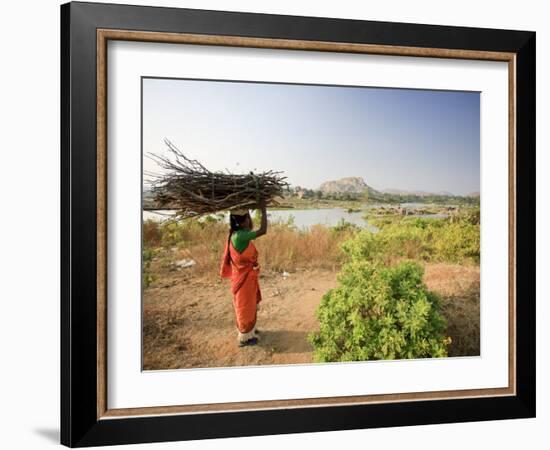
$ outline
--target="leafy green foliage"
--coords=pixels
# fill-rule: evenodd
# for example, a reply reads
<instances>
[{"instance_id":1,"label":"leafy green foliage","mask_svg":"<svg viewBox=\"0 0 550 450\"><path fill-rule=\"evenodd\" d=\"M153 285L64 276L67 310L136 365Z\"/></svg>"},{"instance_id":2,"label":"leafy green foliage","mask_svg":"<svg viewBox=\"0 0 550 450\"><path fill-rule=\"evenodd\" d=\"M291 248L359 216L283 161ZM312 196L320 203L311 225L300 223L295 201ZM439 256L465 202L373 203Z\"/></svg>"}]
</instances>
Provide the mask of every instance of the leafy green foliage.
<instances>
[{"instance_id":1,"label":"leafy green foliage","mask_svg":"<svg viewBox=\"0 0 550 450\"><path fill-rule=\"evenodd\" d=\"M361 228L357 225L347 221L343 218L340 219L340 220L335 226L331 227L331 232L335 234L346 232L358 232Z\"/></svg>"},{"instance_id":2,"label":"leafy green foliage","mask_svg":"<svg viewBox=\"0 0 550 450\"><path fill-rule=\"evenodd\" d=\"M320 331L309 335L309 339L314 347L314 358L316 362L355 361L387 359L402 359L447 356L446 346L451 341L443 335L446 325L444 318L440 314L440 298L434 293L429 291L422 281L423 268L415 262L403 262L393 267L386 267L378 263L373 263L361 259L351 261L344 266L339 278L340 286L331 290L324 295L316 312L320 325Z\"/></svg>"},{"instance_id":3,"label":"leafy green foliage","mask_svg":"<svg viewBox=\"0 0 550 450\"><path fill-rule=\"evenodd\" d=\"M465 213L462 214L462 220L463 220L473 225L479 225L480 223L480 208L478 205L477 207L468 209Z\"/></svg>"},{"instance_id":4,"label":"leafy green foliage","mask_svg":"<svg viewBox=\"0 0 550 450\"><path fill-rule=\"evenodd\" d=\"M148 248L144 248L142 255L142 265L143 263L142 272L142 280L143 288L146 289L155 281L156 277L152 272L150 266L153 258L155 254L155 250Z\"/></svg>"},{"instance_id":5,"label":"leafy green foliage","mask_svg":"<svg viewBox=\"0 0 550 450\"><path fill-rule=\"evenodd\" d=\"M408 194L398 194L384 193L377 191L372 191L370 195L369 199L374 202L389 204L414 203L439 204L442 205L449 204L455 204L469 206L479 205L480 201L479 197L471 196L462 196L440 195L436 194L420 195L412 193Z\"/></svg>"},{"instance_id":6,"label":"leafy green foliage","mask_svg":"<svg viewBox=\"0 0 550 450\"><path fill-rule=\"evenodd\" d=\"M480 253L480 238L479 215L476 222L476 215L475 211L469 217L448 219L400 218L383 218L377 221L368 221L380 228L378 232L374 233L366 229L357 234L354 239L349 240L343 244L343 249L352 259L361 260L365 259L380 261L387 263L404 258L423 261L461 263L468 262L479 263Z\"/></svg>"},{"instance_id":7,"label":"leafy green foliage","mask_svg":"<svg viewBox=\"0 0 550 450\"><path fill-rule=\"evenodd\" d=\"M224 216L214 215L204 217L199 220L167 220L160 223L156 223L151 220L144 222L144 243L147 245L157 245L166 248L174 246L184 246L195 241L198 234L202 234L208 236L215 233L221 228L225 231L228 227L223 224ZM156 241L146 239L152 235L155 228L158 235Z\"/></svg>"}]
</instances>

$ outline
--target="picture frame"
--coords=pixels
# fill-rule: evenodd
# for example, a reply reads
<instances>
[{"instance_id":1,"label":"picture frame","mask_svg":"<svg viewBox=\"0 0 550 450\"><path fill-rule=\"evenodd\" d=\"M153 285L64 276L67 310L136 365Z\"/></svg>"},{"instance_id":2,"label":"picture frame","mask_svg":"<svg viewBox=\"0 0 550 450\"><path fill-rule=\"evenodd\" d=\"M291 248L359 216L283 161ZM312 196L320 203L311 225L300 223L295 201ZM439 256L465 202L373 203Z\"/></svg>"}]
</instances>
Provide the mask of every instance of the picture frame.
<instances>
[{"instance_id":1,"label":"picture frame","mask_svg":"<svg viewBox=\"0 0 550 450\"><path fill-rule=\"evenodd\" d=\"M292 433L535 417L535 212L535 32L230 12L71 2L61 7L61 444L74 447ZM508 64L509 81L508 140L508 275L508 387L500 388L368 395L165 406L151 405L145 408L111 409L107 400L107 270L107 188L107 44L110 40L246 48L291 50L298 53L306 51L470 60L502 61Z\"/></svg>"}]
</instances>

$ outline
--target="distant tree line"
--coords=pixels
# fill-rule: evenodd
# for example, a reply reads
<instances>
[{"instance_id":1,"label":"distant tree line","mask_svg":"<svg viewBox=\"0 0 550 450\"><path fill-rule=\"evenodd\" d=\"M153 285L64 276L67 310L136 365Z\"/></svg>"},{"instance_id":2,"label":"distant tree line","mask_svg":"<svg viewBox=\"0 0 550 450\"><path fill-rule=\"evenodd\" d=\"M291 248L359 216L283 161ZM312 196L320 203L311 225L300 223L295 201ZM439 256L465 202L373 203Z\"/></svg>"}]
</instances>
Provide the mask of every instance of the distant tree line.
<instances>
[{"instance_id":1,"label":"distant tree line","mask_svg":"<svg viewBox=\"0 0 550 450\"><path fill-rule=\"evenodd\" d=\"M435 195L437 194L429 195L401 194L401 195L396 194L382 193L371 194L370 200L374 202L399 204L400 203L422 203L445 204L451 203L456 204L473 206L480 205L479 197L469 196Z\"/></svg>"},{"instance_id":2,"label":"distant tree line","mask_svg":"<svg viewBox=\"0 0 550 450\"><path fill-rule=\"evenodd\" d=\"M366 190L360 193L356 192L331 192L329 193L318 190L305 188L298 186L290 186L286 191L286 195L299 198L313 200L363 201L364 202L369 201L374 202L399 204L400 203L425 203L444 204L449 203L475 206L480 204L479 197L469 196L436 195L398 194L384 193L371 189Z\"/></svg>"}]
</instances>

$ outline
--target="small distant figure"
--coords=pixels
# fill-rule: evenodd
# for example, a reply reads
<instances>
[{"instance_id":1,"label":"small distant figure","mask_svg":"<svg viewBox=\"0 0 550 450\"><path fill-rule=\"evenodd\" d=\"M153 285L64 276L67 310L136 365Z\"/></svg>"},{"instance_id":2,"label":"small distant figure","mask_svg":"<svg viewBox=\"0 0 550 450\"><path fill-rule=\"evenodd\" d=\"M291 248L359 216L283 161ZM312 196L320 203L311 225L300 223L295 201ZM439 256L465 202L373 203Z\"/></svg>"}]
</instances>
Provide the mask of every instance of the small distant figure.
<instances>
[{"instance_id":1,"label":"small distant figure","mask_svg":"<svg viewBox=\"0 0 550 450\"><path fill-rule=\"evenodd\" d=\"M258 280L259 276L258 252L252 241L267 233L267 223L266 200L260 200L259 204L261 211L261 224L259 229L254 231L252 219L247 209L230 211L230 228L221 262L220 277L231 279L231 289L238 333L237 338L239 346L255 345L258 341L258 331L256 327L257 311L262 298Z\"/></svg>"}]
</instances>

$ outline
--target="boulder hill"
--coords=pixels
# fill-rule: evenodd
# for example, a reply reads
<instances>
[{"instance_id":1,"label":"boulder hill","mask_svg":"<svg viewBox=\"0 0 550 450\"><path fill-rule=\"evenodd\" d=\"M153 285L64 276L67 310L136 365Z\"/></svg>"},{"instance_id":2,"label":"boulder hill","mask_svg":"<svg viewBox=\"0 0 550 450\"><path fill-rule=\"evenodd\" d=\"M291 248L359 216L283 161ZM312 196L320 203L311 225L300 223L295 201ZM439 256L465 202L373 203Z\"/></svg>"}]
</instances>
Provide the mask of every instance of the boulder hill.
<instances>
[{"instance_id":1,"label":"boulder hill","mask_svg":"<svg viewBox=\"0 0 550 450\"><path fill-rule=\"evenodd\" d=\"M321 184L319 190L326 194L331 193L362 193L366 190L370 190L373 189L369 187L361 177L347 177L338 180L330 181L325 182Z\"/></svg>"}]
</instances>

